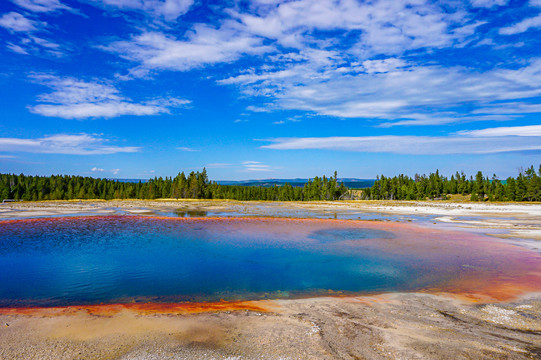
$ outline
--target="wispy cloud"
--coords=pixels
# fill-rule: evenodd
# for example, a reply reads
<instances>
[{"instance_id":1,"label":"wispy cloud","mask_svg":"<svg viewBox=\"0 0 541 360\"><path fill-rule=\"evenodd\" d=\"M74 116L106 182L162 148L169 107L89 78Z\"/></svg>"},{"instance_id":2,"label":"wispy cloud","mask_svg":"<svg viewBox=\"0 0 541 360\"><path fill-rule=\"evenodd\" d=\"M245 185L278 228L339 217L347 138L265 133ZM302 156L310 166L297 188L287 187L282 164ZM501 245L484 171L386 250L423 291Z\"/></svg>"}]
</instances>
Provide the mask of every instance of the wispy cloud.
<instances>
[{"instance_id":1,"label":"wispy cloud","mask_svg":"<svg viewBox=\"0 0 541 360\"><path fill-rule=\"evenodd\" d=\"M3 27L9 31L13 33L18 32L22 32L26 33L35 31L46 24L32 20L31 20L16 12L11 12L5 14L0 17L0 27Z\"/></svg>"},{"instance_id":2,"label":"wispy cloud","mask_svg":"<svg viewBox=\"0 0 541 360\"><path fill-rule=\"evenodd\" d=\"M16 53L27 55L32 55L44 57L48 57L61 58L67 55L70 51L69 47L64 46L49 40L30 34L25 34L19 38L17 43L8 42L6 45L8 49Z\"/></svg>"},{"instance_id":3,"label":"wispy cloud","mask_svg":"<svg viewBox=\"0 0 541 360\"><path fill-rule=\"evenodd\" d=\"M269 172L273 170L273 168L269 165L264 164L258 161L245 161L241 163L241 164L243 168L242 170L248 172Z\"/></svg>"},{"instance_id":4,"label":"wispy cloud","mask_svg":"<svg viewBox=\"0 0 541 360\"><path fill-rule=\"evenodd\" d=\"M373 73L387 73L407 66L406 62L400 59L396 58L388 58L381 60L365 60L362 65L366 73L370 74ZM344 69L347 70L347 68Z\"/></svg>"},{"instance_id":5,"label":"wispy cloud","mask_svg":"<svg viewBox=\"0 0 541 360\"><path fill-rule=\"evenodd\" d=\"M185 71L202 66L235 61L245 54L261 54L272 50L267 46L263 45L263 39L242 33L232 28L223 28L217 29L207 25L198 24L186 36L185 40L180 40L160 32L145 32L134 37L130 40L118 41L101 48L110 52L115 53L128 60L140 64L130 72L134 76L144 76L151 70L170 70Z\"/></svg>"},{"instance_id":6,"label":"wispy cloud","mask_svg":"<svg viewBox=\"0 0 541 360\"><path fill-rule=\"evenodd\" d=\"M140 151L141 147L111 145L109 140L97 135L89 134L56 134L34 139L28 138L0 138L0 151L9 152L24 152L50 154L87 155L102 155L120 153L132 153Z\"/></svg>"},{"instance_id":7,"label":"wispy cloud","mask_svg":"<svg viewBox=\"0 0 541 360\"><path fill-rule=\"evenodd\" d=\"M179 150L187 152L196 152L200 151L200 150L188 147L176 147L177 150Z\"/></svg>"},{"instance_id":8,"label":"wispy cloud","mask_svg":"<svg viewBox=\"0 0 541 360\"><path fill-rule=\"evenodd\" d=\"M399 54L408 49L427 47L440 47L448 45L466 34L452 31L461 26L467 18L466 14L449 5L445 10L436 4L432 4L422 1L380 1L362 2L343 0L323 0L315 2L310 0L287 1L278 4L252 3L251 13L234 10L229 11L242 25L246 32L276 40L283 46L302 48L306 44L314 41L310 35L315 29L325 31L336 30L353 31L359 34L355 48L358 54L382 53L387 54Z\"/></svg>"},{"instance_id":9,"label":"wispy cloud","mask_svg":"<svg viewBox=\"0 0 541 360\"><path fill-rule=\"evenodd\" d=\"M514 102L496 102L498 103L491 104L472 111L473 114L516 114L537 113L541 113L541 104L536 103Z\"/></svg>"},{"instance_id":10,"label":"wispy cloud","mask_svg":"<svg viewBox=\"0 0 541 360\"><path fill-rule=\"evenodd\" d=\"M178 108L189 104L189 100L173 98L164 98L148 100L141 103L137 103L122 95L118 89L110 83L95 81L85 81L73 78L39 74L30 77L36 82L50 88L52 92L40 95L38 100L41 104L30 106L30 111L44 116L57 117L68 119L111 118L126 115L134 115L139 116L169 113L171 108Z\"/></svg>"},{"instance_id":11,"label":"wispy cloud","mask_svg":"<svg viewBox=\"0 0 541 360\"><path fill-rule=\"evenodd\" d=\"M162 18L167 21L174 21L180 16L188 12L194 1L192 0L90 0L96 5L104 7L115 8L122 10L138 11L146 15L150 15L154 17Z\"/></svg>"},{"instance_id":12,"label":"wispy cloud","mask_svg":"<svg viewBox=\"0 0 541 360\"><path fill-rule=\"evenodd\" d=\"M363 64L339 66L335 63L322 67L310 62L291 65L285 77L283 71L244 74L220 81L224 84L237 84L245 94L252 96L263 95L275 99L274 106L283 109L292 109L310 111L317 114L348 118L362 118L383 119L387 125L432 125L455 122L487 120L486 116L479 117L474 111L473 115L464 115L454 108L464 104L479 108L487 108L497 101L532 98L541 95L541 90L538 85L541 80L541 59L533 59L529 64L519 69L494 69L483 72L474 72L464 67L445 67L434 65L416 66L412 64L398 68L388 65L395 62L380 62L370 65L368 71ZM422 108L428 108L429 112L422 112Z\"/></svg>"},{"instance_id":13,"label":"wispy cloud","mask_svg":"<svg viewBox=\"0 0 541 360\"><path fill-rule=\"evenodd\" d=\"M116 169L106 170L103 168L93 167L91 170L91 172L96 172L101 173L106 172L110 173L114 175L117 175L120 171L120 169Z\"/></svg>"},{"instance_id":14,"label":"wispy cloud","mask_svg":"<svg viewBox=\"0 0 541 360\"><path fill-rule=\"evenodd\" d=\"M74 11L72 8L62 3L58 0L11 0L12 2L25 9L34 12L42 13L51 12L62 10Z\"/></svg>"},{"instance_id":15,"label":"wispy cloud","mask_svg":"<svg viewBox=\"0 0 541 360\"><path fill-rule=\"evenodd\" d=\"M47 33L48 31L46 22L31 19L16 12L12 12L4 14L0 18L0 27L3 27L15 36L17 40L6 42L6 47L10 50L16 53L26 55L35 55L61 57L65 55L67 48L63 47L55 42L50 40L44 39L42 35ZM38 37L36 33L42 33Z\"/></svg>"},{"instance_id":16,"label":"wispy cloud","mask_svg":"<svg viewBox=\"0 0 541 360\"><path fill-rule=\"evenodd\" d=\"M532 28L536 28L541 27L541 15L530 18L525 19L513 25L499 29L499 33L505 35L512 35L524 32Z\"/></svg>"},{"instance_id":17,"label":"wispy cloud","mask_svg":"<svg viewBox=\"0 0 541 360\"><path fill-rule=\"evenodd\" d=\"M471 7L493 8L506 5L508 0L474 0L468 4L458 2L446 3L411 0L358 2L347 0L297 0L270 4L256 0L241 6L223 9L222 18L212 23L194 23L183 32L173 31L167 26L141 26L138 33L127 39L112 42L98 48L117 55L133 64L128 75L120 75L122 79L146 77L157 71L187 71L222 63L231 63L246 57L260 56L260 64L240 70L237 74L217 81L219 85L237 85L245 97L267 97L267 106L248 106L250 111L298 110L336 117L382 119L384 126L401 125L434 125L457 122L488 120L486 116L477 116L474 109L490 105L494 101L532 98L540 95L539 76L540 60L535 58L517 68L516 63L503 65L498 68L481 70L462 66L445 66L423 59L417 62L415 54L426 54L437 49L465 47L469 43L480 43L481 37L475 32L488 22L476 19ZM140 10L172 20L184 13L193 5L191 0L164 1L96 0L98 4L129 10ZM519 28L537 26L536 17L507 28L500 29L500 33L509 33ZM455 108L468 104L471 115ZM483 38L488 45L492 38ZM13 46L13 51L22 50Z\"/></svg>"},{"instance_id":18,"label":"wispy cloud","mask_svg":"<svg viewBox=\"0 0 541 360\"><path fill-rule=\"evenodd\" d=\"M441 136L437 137L423 136L378 136L356 137L322 137L300 138L288 138L268 139L272 144L261 146L261 148L280 150L304 150L308 149L331 150L373 153L383 153L425 155L476 154L485 154L520 151L541 150L541 136L520 137L516 136L483 135L470 133L465 136Z\"/></svg>"},{"instance_id":19,"label":"wispy cloud","mask_svg":"<svg viewBox=\"0 0 541 360\"><path fill-rule=\"evenodd\" d=\"M471 5L475 7L481 7L490 8L496 6L502 6L507 4L509 0L471 0Z\"/></svg>"},{"instance_id":20,"label":"wispy cloud","mask_svg":"<svg viewBox=\"0 0 541 360\"><path fill-rule=\"evenodd\" d=\"M461 131L457 134L461 135L479 137L492 137L515 136L541 137L541 125L532 125L528 126L523 126L501 127L483 129L477 130L473 130Z\"/></svg>"},{"instance_id":21,"label":"wispy cloud","mask_svg":"<svg viewBox=\"0 0 541 360\"><path fill-rule=\"evenodd\" d=\"M16 44L10 43L8 42L6 46L7 48L13 52L21 54L28 55L29 54L27 50L26 50L22 47Z\"/></svg>"},{"instance_id":22,"label":"wispy cloud","mask_svg":"<svg viewBox=\"0 0 541 360\"><path fill-rule=\"evenodd\" d=\"M244 161L240 163L214 163L208 164L204 167L211 169L212 168L226 168L243 172L270 172L274 170L274 167L271 166L258 161L254 161L250 160L251 161Z\"/></svg>"}]
</instances>

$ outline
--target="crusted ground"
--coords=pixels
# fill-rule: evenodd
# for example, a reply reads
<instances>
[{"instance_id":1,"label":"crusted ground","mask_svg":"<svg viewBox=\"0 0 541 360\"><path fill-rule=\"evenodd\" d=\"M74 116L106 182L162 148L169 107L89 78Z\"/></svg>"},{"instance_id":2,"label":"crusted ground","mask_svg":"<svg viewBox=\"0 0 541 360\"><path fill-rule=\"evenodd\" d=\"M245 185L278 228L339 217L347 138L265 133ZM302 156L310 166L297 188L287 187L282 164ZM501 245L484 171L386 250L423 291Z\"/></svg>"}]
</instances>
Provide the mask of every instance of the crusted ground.
<instances>
[{"instance_id":1,"label":"crusted ground","mask_svg":"<svg viewBox=\"0 0 541 360\"><path fill-rule=\"evenodd\" d=\"M192 314L156 313L150 314L132 310L123 310L113 314L99 315L82 309L68 314L54 315L41 313L0 315L0 359L7 359L538 359L541 355L541 297L532 297L511 303L499 303L479 304L443 295L415 294L387 294L369 297L286 300L263 304L267 311L248 310L207 312Z\"/></svg>"}]
</instances>

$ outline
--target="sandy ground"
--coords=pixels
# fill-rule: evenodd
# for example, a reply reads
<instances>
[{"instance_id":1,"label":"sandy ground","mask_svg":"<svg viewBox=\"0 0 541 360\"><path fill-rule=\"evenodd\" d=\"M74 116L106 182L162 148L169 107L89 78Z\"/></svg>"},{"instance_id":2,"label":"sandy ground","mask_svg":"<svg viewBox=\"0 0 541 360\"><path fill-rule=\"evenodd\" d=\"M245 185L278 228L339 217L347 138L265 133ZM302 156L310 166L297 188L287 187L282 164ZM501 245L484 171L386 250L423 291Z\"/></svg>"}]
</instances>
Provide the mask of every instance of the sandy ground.
<instances>
[{"instance_id":1,"label":"sandy ground","mask_svg":"<svg viewBox=\"0 0 541 360\"><path fill-rule=\"evenodd\" d=\"M299 300L283 300L262 304L266 310L256 311L250 310L216 311L193 314L159 313L143 313L139 311L121 310L116 313L103 315L83 310L67 313L60 310L56 313L12 314L0 315L0 359L7 359L539 359L541 355L541 297L534 297L506 304L477 304L441 295L417 294L387 294L370 297L346 298L322 298Z\"/></svg>"},{"instance_id":2,"label":"sandy ground","mask_svg":"<svg viewBox=\"0 0 541 360\"><path fill-rule=\"evenodd\" d=\"M482 297L467 298L445 294L402 293L342 298L337 297L255 302L245 307L233 306L220 309L210 307L205 310L181 311L177 308L153 310L129 307L99 308L0 309L0 359L541 359L541 294L529 294L505 303ZM146 215L167 214L185 216L268 216L342 218L396 221L410 221L431 226L460 228L510 238L519 245L538 243L541 226L541 204L485 204L434 202L327 202L289 203L210 201L96 201L92 202L61 202L15 203L0 205L0 219L79 215L136 214Z\"/></svg>"}]
</instances>

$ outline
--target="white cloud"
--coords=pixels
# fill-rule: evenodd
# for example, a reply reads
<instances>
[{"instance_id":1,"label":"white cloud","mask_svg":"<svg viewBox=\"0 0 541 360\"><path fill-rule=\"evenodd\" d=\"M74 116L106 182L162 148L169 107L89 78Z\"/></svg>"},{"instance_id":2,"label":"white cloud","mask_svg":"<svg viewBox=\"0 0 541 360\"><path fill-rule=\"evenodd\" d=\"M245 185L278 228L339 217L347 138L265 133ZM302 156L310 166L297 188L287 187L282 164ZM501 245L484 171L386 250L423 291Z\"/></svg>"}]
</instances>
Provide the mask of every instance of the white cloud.
<instances>
[{"instance_id":1,"label":"white cloud","mask_svg":"<svg viewBox=\"0 0 541 360\"><path fill-rule=\"evenodd\" d=\"M102 168L94 167L90 170L93 172L109 172L113 174L113 175L117 175L119 173L120 169L116 169L106 170Z\"/></svg>"},{"instance_id":2,"label":"white cloud","mask_svg":"<svg viewBox=\"0 0 541 360\"><path fill-rule=\"evenodd\" d=\"M263 66L244 69L239 74L217 81L222 85L238 85L247 97L261 96L269 98L268 106L248 106L248 110L258 112L286 109L310 111L316 114L350 118L375 118L402 125L451 123L457 120L450 107L469 102L481 102L496 99L506 100L534 96L540 93L537 85L517 83L504 68L480 73L464 67L447 68L434 65L417 66L410 58L402 60L401 56L412 50L420 51L461 45L476 38L471 37L483 22L473 20L473 15L466 13L465 6L418 0L357 2L350 0L295 0L271 5L265 1L225 10L232 18L221 20L215 28L204 24L196 24L180 38L157 31L146 31L127 40L117 41L101 48L136 64L128 77L144 77L155 70L186 71L205 66L236 61L245 56L267 54ZM480 6L504 5L505 0L478 1L473 5ZM436 115L429 119L421 111L428 107L437 107ZM460 121L474 121L478 116L463 117ZM333 35L326 36L324 31L332 31ZM123 0L121 4L136 2Z\"/></svg>"},{"instance_id":3,"label":"white cloud","mask_svg":"<svg viewBox=\"0 0 541 360\"><path fill-rule=\"evenodd\" d=\"M504 103L496 103L473 111L472 113L477 114L514 114L537 113L541 113L541 104L530 103L512 102L506 102Z\"/></svg>"},{"instance_id":4,"label":"white cloud","mask_svg":"<svg viewBox=\"0 0 541 360\"><path fill-rule=\"evenodd\" d=\"M37 22L29 19L18 13L14 12L10 12L3 15L0 19L0 27L4 27L6 29L11 32L30 32L38 30L38 28L43 27L44 23Z\"/></svg>"},{"instance_id":5,"label":"white cloud","mask_svg":"<svg viewBox=\"0 0 541 360\"><path fill-rule=\"evenodd\" d=\"M266 106L262 107L263 106L258 106L250 105L246 107L246 110L257 113L262 113L271 112L272 110L273 104L266 104ZM224 80L223 84L227 83L225 81L227 80Z\"/></svg>"},{"instance_id":6,"label":"white cloud","mask_svg":"<svg viewBox=\"0 0 541 360\"><path fill-rule=\"evenodd\" d=\"M245 161L236 164L228 163L212 163L205 166L207 168L229 168L229 169L233 168L239 171L244 172L268 172L273 171L273 167L269 165L264 164L258 161Z\"/></svg>"},{"instance_id":7,"label":"white cloud","mask_svg":"<svg viewBox=\"0 0 541 360\"><path fill-rule=\"evenodd\" d=\"M34 36L29 36L29 40L30 40L34 43L45 48L56 50L60 49L61 47L60 45L56 43L49 40L48 40Z\"/></svg>"},{"instance_id":8,"label":"white cloud","mask_svg":"<svg viewBox=\"0 0 541 360\"><path fill-rule=\"evenodd\" d=\"M262 6L254 5L251 13L230 10L230 14L240 21L246 32L276 40L282 45L290 47L303 47L303 44L310 41L308 34L315 30L342 30L359 32L358 53L368 53L399 54L408 49L416 49L424 47L442 47L450 44L458 37L463 36L451 31L461 26L467 15L459 11L450 12L451 6L444 9L435 4L417 0L360 2L348 0L299 0L285 2L270 6L263 4Z\"/></svg>"},{"instance_id":9,"label":"white cloud","mask_svg":"<svg viewBox=\"0 0 541 360\"><path fill-rule=\"evenodd\" d=\"M27 55L28 55L28 53L25 49L18 45L11 43L7 43L7 48L16 53Z\"/></svg>"},{"instance_id":10,"label":"white cloud","mask_svg":"<svg viewBox=\"0 0 541 360\"><path fill-rule=\"evenodd\" d=\"M59 10L67 10L72 11L73 9L63 4L58 0L11 0L12 2L25 9L34 12L51 12Z\"/></svg>"},{"instance_id":11,"label":"white cloud","mask_svg":"<svg viewBox=\"0 0 541 360\"><path fill-rule=\"evenodd\" d=\"M520 116L516 115L464 115L454 112L449 113L445 112L439 113L436 112L432 113L413 113L406 115L410 120L394 120L380 123L377 127L386 128L397 126L413 126L440 125L454 123L464 123L480 121L510 121Z\"/></svg>"},{"instance_id":12,"label":"white cloud","mask_svg":"<svg viewBox=\"0 0 541 360\"><path fill-rule=\"evenodd\" d=\"M376 153L387 153L421 155L475 154L486 154L518 151L541 150L541 136L520 137L516 136L491 137L463 136L442 136L438 137L420 136L370 136L366 137L338 137L288 138L268 139L272 144L261 146L261 148L280 150L303 150L308 149L331 150Z\"/></svg>"},{"instance_id":13,"label":"white cloud","mask_svg":"<svg viewBox=\"0 0 541 360\"><path fill-rule=\"evenodd\" d=\"M67 49L61 47L61 45L49 40L33 35L37 32L45 32L47 23L29 19L18 13L14 12L10 12L0 17L0 27L4 27L9 31L17 36L17 43L11 42L7 42L6 47L10 50L16 53L26 55L45 55L57 57L61 57L64 56Z\"/></svg>"},{"instance_id":14,"label":"white cloud","mask_svg":"<svg viewBox=\"0 0 541 360\"><path fill-rule=\"evenodd\" d=\"M243 168L242 171L253 172L267 172L272 171L272 167L268 165L262 163L258 161L245 161L241 163L241 164Z\"/></svg>"},{"instance_id":15,"label":"white cloud","mask_svg":"<svg viewBox=\"0 0 541 360\"><path fill-rule=\"evenodd\" d=\"M492 70L482 70L460 66L452 67L440 66L418 54L426 54L436 49L464 46L467 42L481 44L477 30L484 23L475 19L475 14L466 12L472 8L463 2L437 2L421 0L384 1L324 0L292 0L283 2L258 1L225 9L212 25L197 23L181 33L172 24L139 22L141 33L99 47L104 50L117 55L135 64L127 76L119 76L116 80L147 76L155 71L187 71L217 64L233 62L248 56L258 56L263 64L258 66L251 62L238 73L217 82L222 85L237 85L247 97L263 96L267 105L249 106L250 111L299 110L336 117L377 119L380 125L428 125L481 120L510 120L515 113L479 112L495 107L494 102L533 98L540 95L541 60L535 59L521 68L505 69L506 64ZM124 115L148 115L166 113L172 108L187 105L184 99L158 99L141 102L126 98L112 83L58 78L54 81L43 81L54 91L39 98L40 104L30 107L31 111L47 116L82 119L92 117L112 117ZM194 0L91 0L102 7L142 12L171 21L186 13ZM60 0L11 0L42 9L64 6ZM472 0L472 7L489 7L506 5L507 0ZM58 44L33 36L32 44L51 51L59 51ZM7 44L12 52L31 53L29 48L17 43ZM79 97L81 92L100 93L102 98ZM530 26L531 17L512 27ZM458 108L468 104L469 115Z\"/></svg>"},{"instance_id":16,"label":"white cloud","mask_svg":"<svg viewBox=\"0 0 541 360\"><path fill-rule=\"evenodd\" d=\"M531 28L536 28L541 27L541 15L530 18L525 19L522 21L511 26L502 28L499 31L500 34L507 35L511 35L525 32Z\"/></svg>"},{"instance_id":17,"label":"white cloud","mask_svg":"<svg viewBox=\"0 0 541 360\"><path fill-rule=\"evenodd\" d=\"M324 48L339 41L339 37L316 40L311 32L333 30L353 33L354 44L345 51L350 55L366 61L374 54L398 55L413 49L445 47L470 36L481 23L469 23L465 12L417 0L359 2L348 0L323 0L315 2L310 0L288 1L274 6L252 4L249 10L225 9L232 19L222 19L218 27L196 23L181 39L156 31L146 31L128 40L117 41L101 49L120 55L125 59L139 64L130 74L136 77L146 76L149 70L164 70L185 71L202 66L235 61L246 55L256 55L273 51L280 46L297 48L305 54L310 54L312 63L318 63L317 55L328 64L335 61L325 57L332 53ZM141 4L136 0L113 0L120 7L136 7ZM399 67L403 63L392 63L393 59L387 59L378 66ZM378 71L377 59L375 63L366 63L367 68Z\"/></svg>"},{"instance_id":18,"label":"white cloud","mask_svg":"<svg viewBox=\"0 0 541 360\"><path fill-rule=\"evenodd\" d=\"M149 69L185 71L206 65L235 61L245 54L263 54L271 49L261 44L263 39L241 33L231 28L216 29L206 25L199 24L195 26L193 30L188 33L185 40L179 40L159 32L146 32L136 36L128 41L117 41L101 49L115 53L126 59L141 64L131 73L135 76L145 76Z\"/></svg>"},{"instance_id":19,"label":"white cloud","mask_svg":"<svg viewBox=\"0 0 541 360\"><path fill-rule=\"evenodd\" d=\"M192 0L93 0L93 3L98 5L115 7L124 10L130 10L139 11L147 14L151 14L156 17L162 17L169 22L175 20L180 16L188 12L194 1Z\"/></svg>"},{"instance_id":20,"label":"white cloud","mask_svg":"<svg viewBox=\"0 0 541 360\"><path fill-rule=\"evenodd\" d=\"M377 60L367 60L362 63L366 73L370 74L373 73L384 73L396 70L400 68L404 67L408 64L401 59L393 58L387 58L389 59Z\"/></svg>"},{"instance_id":21,"label":"white cloud","mask_svg":"<svg viewBox=\"0 0 541 360\"><path fill-rule=\"evenodd\" d=\"M140 147L110 145L108 140L96 135L90 134L78 134L74 135L66 134L57 134L35 139L23 138L0 138L0 151L11 152L25 152L49 154L91 155L99 155L119 153L131 153L140 151Z\"/></svg>"},{"instance_id":22,"label":"white cloud","mask_svg":"<svg viewBox=\"0 0 541 360\"><path fill-rule=\"evenodd\" d=\"M471 0L471 2L472 6L477 7L481 7L490 8L494 6L502 6L507 4L509 0Z\"/></svg>"},{"instance_id":23,"label":"white cloud","mask_svg":"<svg viewBox=\"0 0 541 360\"><path fill-rule=\"evenodd\" d=\"M12 51L17 53L26 55L49 56L53 56L59 58L65 56L69 49L64 46L64 47L59 44L49 40L29 34L23 34L19 39L18 44L11 43L7 43L7 47Z\"/></svg>"},{"instance_id":24,"label":"white cloud","mask_svg":"<svg viewBox=\"0 0 541 360\"><path fill-rule=\"evenodd\" d=\"M242 91L249 96L262 96L274 98L273 108L304 110L313 112L317 114L348 118L373 118L386 120L387 125L422 125L447 123L463 121L488 120L487 116L471 115L464 115L452 109L462 104L469 104L475 107L486 108L499 101L531 98L541 95L541 59L533 59L529 64L517 69L505 69L497 68L483 72L475 72L466 67L417 66L411 64L396 69L384 61L369 64L369 70L363 65L338 66L334 65L321 67L309 62L290 65L286 70L254 72L222 80L220 84L233 84L240 85ZM423 108L428 108L430 112L423 112ZM513 119L501 117L497 120Z\"/></svg>"},{"instance_id":25,"label":"white cloud","mask_svg":"<svg viewBox=\"0 0 541 360\"><path fill-rule=\"evenodd\" d=\"M146 105L121 102L104 102L95 104L90 103L72 104L43 104L30 107L31 112L44 116L51 117L58 117L68 119L105 118L111 118L126 115L135 115L137 116L152 115L169 112L165 109Z\"/></svg>"},{"instance_id":26,"label":"white cloud","mask_svg":"<svg viewBox=\"0 0 541 360\"><path fill-rule=\"evenodd\" d=\"M528 126L501 127L474 130L462 131L457 134L466 136L483 137L491 137L514 136L518 136L541 137L541 125L532 125Z\"/></svg>"},{"instance_id":27,"label":"white cloud","mask_svg":"<svg viewBox=\"0 0 541 360\"><path fill-rule=\"evenodd\" d=\"M170 98L156 99L140 103L135 103L130 99L123 96L112 84L94 81L89 82L67 77L59 77L52 75L35 75L31 78L37 82L52 89L50 93L39 95L38 100L41 104L29 107L30 111L44 116L66 118L64 119L110 118L125 115L152 115L170 112L170 108L181 107L190 102L183 99Z\"/></svg>"},{"instance_id":28,"label":"white cloud","mask_svg":"<svg viewBox=\"0 0 541 360\"><path fill-rule=\"evenodd\" d=\"M188 147L178 147L175 149L187 152L197 152L201 150L199 150Z\"/></svg>"}]
</instances>

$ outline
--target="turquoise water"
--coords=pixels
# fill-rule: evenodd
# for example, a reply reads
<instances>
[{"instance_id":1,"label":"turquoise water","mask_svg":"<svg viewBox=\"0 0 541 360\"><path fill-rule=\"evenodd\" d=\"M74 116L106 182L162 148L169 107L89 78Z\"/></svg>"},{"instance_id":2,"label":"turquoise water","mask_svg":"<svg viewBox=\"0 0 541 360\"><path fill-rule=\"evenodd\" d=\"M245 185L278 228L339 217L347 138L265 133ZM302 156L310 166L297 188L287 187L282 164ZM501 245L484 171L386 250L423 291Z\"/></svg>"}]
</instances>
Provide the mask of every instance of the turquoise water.
<instances>
[{"instance_id":1,"label":"turquoise water","mask_svg":"<svg viewBox=\"0 0 541 360\"><path fill-rule=\"evenodd\" d=\"M329 291L362 292L412 290L447 279L460 265L440 258L433 260L426 256L419 258L414 252L404 253L395 250L401 235L395 230L388 230L353 222L281 220L271 219L162 219L146 217L111 216L0 222L0 306L91 304L139 301L203 301L273 298L324 294Z\"/></svg>"}]
</instances>

